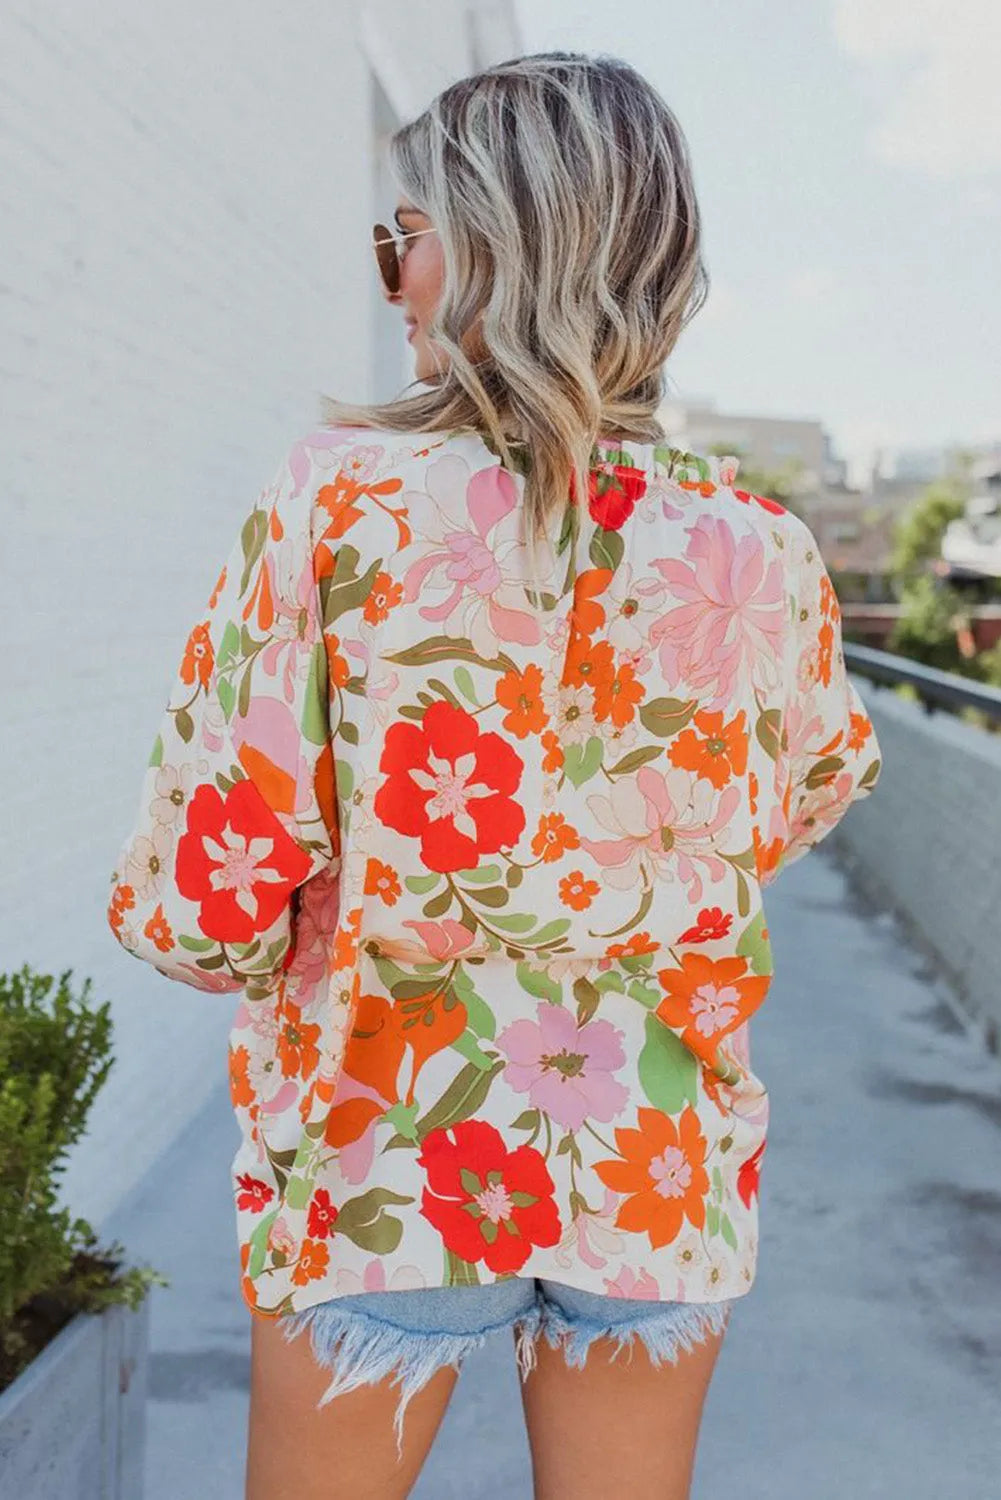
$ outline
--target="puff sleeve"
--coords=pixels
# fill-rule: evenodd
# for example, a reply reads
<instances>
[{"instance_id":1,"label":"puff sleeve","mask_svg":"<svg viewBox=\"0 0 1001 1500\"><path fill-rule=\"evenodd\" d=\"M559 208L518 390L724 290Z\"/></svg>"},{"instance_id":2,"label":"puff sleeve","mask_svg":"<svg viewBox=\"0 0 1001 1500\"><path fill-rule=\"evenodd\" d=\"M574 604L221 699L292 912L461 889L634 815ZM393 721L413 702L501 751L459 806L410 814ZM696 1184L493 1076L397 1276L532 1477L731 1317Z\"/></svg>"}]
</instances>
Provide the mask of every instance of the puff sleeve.
<instances>
[{"instance_id":1,"label":"puff sleeve","mask_svg":"<svg viewBox=\"0 0 1001 1500\"><path fill-rule=\"evenodd\" d=\"M294 956L296 909L301 887L325 870L335 875L339 854L333 755L329 726L327 661L312 542L312 462L307 445L297 442L287 453L244 521L201 614L188 632L143 780L138 813L112 872L107 921L121 946L172 979L206 990L244 990L248 1000L268 996Z\"/></svg>"},{"instance_id":2,"label":"puff sleeve","mask_svg":"<svg viewBox=\"0 0 1001 1500\"><path fill-rule=\"evenodd\" d=\"M791 544L792 612L783 733L787 770L782 809L785 831L780 856L770 872L771 880L824 839L846 813L850 805L873 792L881 771L881 754L873 723L854 684L850 681L844 661L840 603L816 541L807 524L790 515L793 526Z\"/></svg>"}]
</instances>

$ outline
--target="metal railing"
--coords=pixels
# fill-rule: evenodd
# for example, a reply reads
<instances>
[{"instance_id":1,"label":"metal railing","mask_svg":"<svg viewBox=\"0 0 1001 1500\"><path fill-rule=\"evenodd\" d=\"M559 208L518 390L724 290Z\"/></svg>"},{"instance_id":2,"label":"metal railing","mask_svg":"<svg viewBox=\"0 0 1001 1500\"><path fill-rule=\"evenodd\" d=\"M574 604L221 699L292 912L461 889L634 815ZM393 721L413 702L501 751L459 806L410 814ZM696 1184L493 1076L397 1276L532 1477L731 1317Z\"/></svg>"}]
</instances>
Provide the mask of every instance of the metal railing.
<instances>
[{"instance_id":1,"label":"metal railing","mask_svg":"<svg viewBox=\"0 0 1001 1500\"><path fill-rule=\"evenodd\" d=\"M987 716L993 723L1001 724L1001 689L952 673L927 666L905 657L852 642L843 641L844 660L848 669L875 682L892 685L907 684L915 689L926 712L931 714L938 706L954 710L963 707L972 707Z\"/></svg>"}]
</instances>

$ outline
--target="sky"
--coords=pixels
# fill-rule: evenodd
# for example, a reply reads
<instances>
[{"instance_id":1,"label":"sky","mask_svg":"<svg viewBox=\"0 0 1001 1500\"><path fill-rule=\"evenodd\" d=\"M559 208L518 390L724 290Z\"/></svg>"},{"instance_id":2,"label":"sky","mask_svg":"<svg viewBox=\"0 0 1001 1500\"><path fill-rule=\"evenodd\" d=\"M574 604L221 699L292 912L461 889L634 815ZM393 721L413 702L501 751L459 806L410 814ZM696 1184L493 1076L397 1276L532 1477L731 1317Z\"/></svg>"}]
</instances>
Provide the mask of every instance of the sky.
<instances>
[{"instance_id":1,"label":"sky","mask_svg":"<svg viewBox=\"0 0 1001 1500\"><path fill-rule=\"evenodd\" d=\"M691 152L711 283L710 298L682 335L667 366L670 393L680 398L712 397L723 412L820 418L856 477L897 450L1001 441L1001 4L996 0L818 0L781 7L769 0L591 0L516 1L525 52L560 50L612 54L632 64L654 84L682 124Z\"/></svg>"}]
</instances>

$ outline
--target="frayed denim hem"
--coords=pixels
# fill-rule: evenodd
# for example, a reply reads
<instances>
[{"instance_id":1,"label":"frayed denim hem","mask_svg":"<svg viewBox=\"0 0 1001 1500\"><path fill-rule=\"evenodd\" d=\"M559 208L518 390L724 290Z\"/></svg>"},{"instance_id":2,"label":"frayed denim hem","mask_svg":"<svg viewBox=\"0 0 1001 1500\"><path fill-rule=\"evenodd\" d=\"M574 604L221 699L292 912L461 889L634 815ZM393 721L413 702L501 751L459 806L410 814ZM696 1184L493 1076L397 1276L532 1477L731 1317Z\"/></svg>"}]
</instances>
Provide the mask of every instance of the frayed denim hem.
<instances>
[{"instance_id":1,"label":"frayed denim hem","mask_svg":"<svg viewBox=\"0 0 1001 1500\"><path fill-rule=\"evenodd\" d=\"M682 1350L689 1352L711 1335L725 1332L735 1298L714 1303L674 1304L660 1316L653 1312L654 1303L648 1304L650 1311L637 1318L608 1322L579 1317L570 1320L551 1301L546 1305L542 1329L551 1348L561 1347L568 1366L583 1368L591 1345L596 1339L612 1337L617 1341L612 1358L628 1347L631 1360L633 1339L639 1336L655 1367L666 1361L676 1363Z\"/></svg>"},{"instance_id":2,"label":"frayed denim hem","mask_svg":"<svg viewBox=\"0 0 1001 1500\"><path fill-rule=\"evenodd\" d=\"M460 1333L404 1329L356 1308L339 1309L333 1300L284 1316L278 1324L287 1343L308 1328L311 1347L317 1362L334 1376L317 1404L321 1408L339 1395L382 1380L393 1374L400 1393L394 1424L398 1454L402 1457L403 1422L408 1401L441 1369L450 1365L458 1370L467 1355L484 1344L488 1333L514 1327L519 1370L523 1379L534 1365L535 1339L543 1317L538 1304L520 1314L513 1323L509 1318L474 1332Z\"/></svg>"}]
</instances>

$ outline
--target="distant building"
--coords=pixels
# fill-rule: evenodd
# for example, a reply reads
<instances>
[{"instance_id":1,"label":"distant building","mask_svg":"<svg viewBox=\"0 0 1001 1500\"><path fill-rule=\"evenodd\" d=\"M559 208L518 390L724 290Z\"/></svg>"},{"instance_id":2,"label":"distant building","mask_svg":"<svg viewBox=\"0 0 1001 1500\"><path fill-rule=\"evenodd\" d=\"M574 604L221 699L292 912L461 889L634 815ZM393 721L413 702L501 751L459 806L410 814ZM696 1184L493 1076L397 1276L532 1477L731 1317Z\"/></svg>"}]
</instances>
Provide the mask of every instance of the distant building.
<instances>
[{"instance_id":1,"label":"distant building","mask_svg":"<svg viewBox=\"0 0 1001 1500\"><path fill-rule=\"evenodd\" d=\"M799 471L798 488L805 494L827 487L842 488L846 482L846 463L834 455L830 438L819 420L807 418L784 418L734 414L719 411L712 399L701 398L687 401L670 399L662 405L659 414L673 441L694 451L721 449L739 456L745 468L771 472L794 468Z\"/></svg>"}]
</instances>

